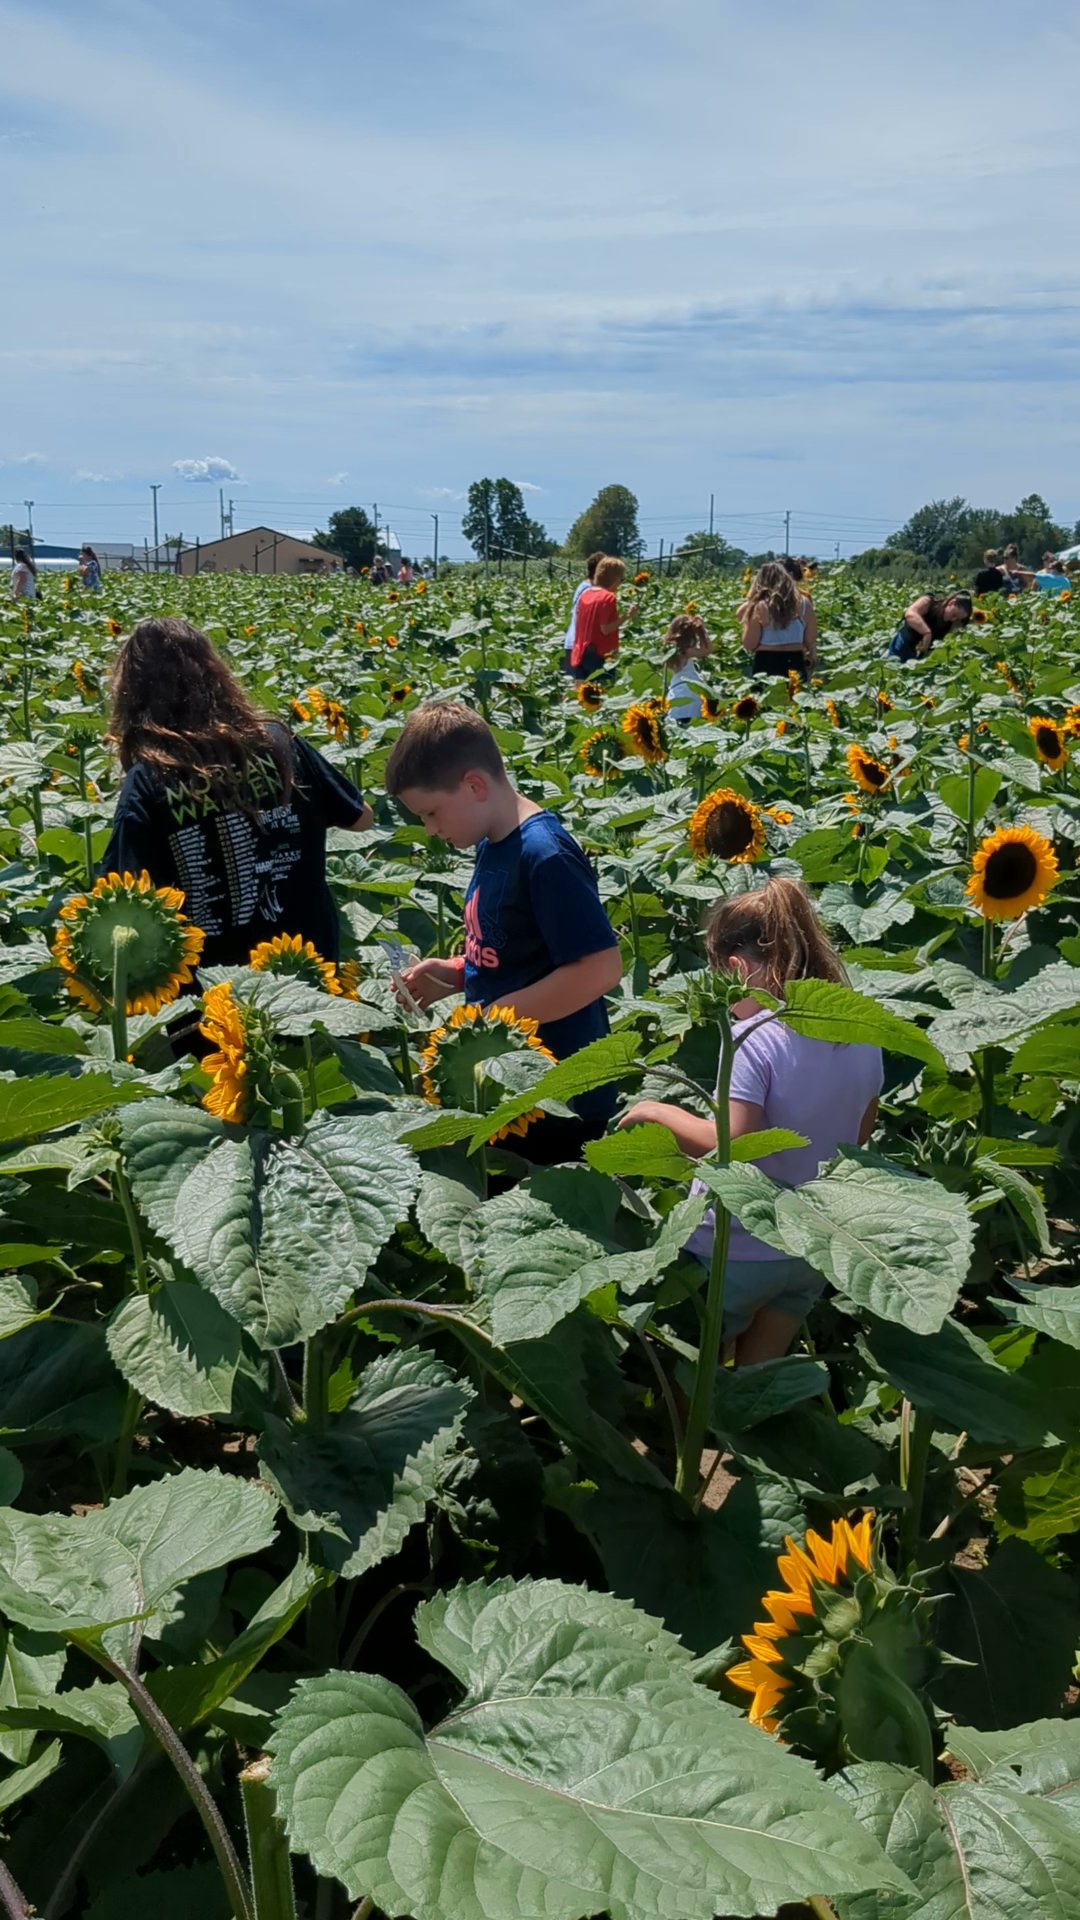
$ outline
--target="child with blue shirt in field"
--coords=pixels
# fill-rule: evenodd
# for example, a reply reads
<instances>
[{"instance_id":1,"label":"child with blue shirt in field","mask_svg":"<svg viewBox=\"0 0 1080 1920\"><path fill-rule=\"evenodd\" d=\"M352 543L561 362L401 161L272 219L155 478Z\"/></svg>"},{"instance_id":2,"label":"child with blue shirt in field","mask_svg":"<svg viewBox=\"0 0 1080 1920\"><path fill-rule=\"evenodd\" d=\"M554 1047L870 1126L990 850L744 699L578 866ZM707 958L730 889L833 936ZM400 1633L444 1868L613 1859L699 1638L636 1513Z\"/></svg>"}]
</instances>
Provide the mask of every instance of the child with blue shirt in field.
<instances>
[{"instance_id":1,"label":"child with blue shirt in field","mask_svg":"<svg viewBox=\"0 0 1080 1920\"><path fill-rule=\"evenodd\" d=\"M596 879L584 854L558 818L518 793L510 783L494 736L484 719L461 702L427 702L409 716L385 769L387 791L418 817L428 832L459 848L476 846L476 863L465 901L465 954L455 958L425 958L403 972L403 984L411 998L424 1009L450 993L463 992L469 1005L512 1008L517 1017L537 1020L540 1039L560 1061L609 1031L604 996L618 985L622 970L617 939L599 899ZM529 1130L523 1149L532 1161L549 1164L578 1155L586 1141L603 1134L618 1096L606 1086L573 1101L574 1121L548 1116Z\"/></svg>"}]
</instances>

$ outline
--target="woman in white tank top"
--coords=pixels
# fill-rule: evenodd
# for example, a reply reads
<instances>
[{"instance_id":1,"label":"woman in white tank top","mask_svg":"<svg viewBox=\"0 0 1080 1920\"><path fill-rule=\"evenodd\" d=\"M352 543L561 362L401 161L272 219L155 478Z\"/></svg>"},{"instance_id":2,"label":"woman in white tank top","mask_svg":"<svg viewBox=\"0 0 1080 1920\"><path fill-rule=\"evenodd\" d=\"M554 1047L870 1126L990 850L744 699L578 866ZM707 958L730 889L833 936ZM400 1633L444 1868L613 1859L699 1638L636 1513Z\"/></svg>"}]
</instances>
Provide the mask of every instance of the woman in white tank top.
<instances>
[{"instance_id":1,"label":"woman in white tank top","mask_svg":"<svg viewBox=\"0 0 1080 1920\"><path fill-rule=\"evenodd\" d=\"M805 681L816 666L817 627L815 610L809 596L800 593L798 584L780 562L768 562L759 569L743 602L737 611L742 631L742 644L749 657L751 672L782 676L795 669Z\"/></svg>"}]
</instances>

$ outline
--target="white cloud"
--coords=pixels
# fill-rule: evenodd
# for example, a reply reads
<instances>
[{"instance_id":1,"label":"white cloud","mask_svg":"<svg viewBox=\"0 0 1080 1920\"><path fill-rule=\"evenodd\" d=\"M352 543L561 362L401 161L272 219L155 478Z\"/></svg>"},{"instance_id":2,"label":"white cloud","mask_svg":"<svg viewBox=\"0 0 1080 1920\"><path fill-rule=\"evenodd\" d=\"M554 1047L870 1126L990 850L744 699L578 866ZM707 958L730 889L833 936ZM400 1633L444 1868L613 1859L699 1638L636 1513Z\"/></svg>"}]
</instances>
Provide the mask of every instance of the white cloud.
<instances>
[{"instance_id":1,"label":"white cloud","mask_svg":"<svg viewBox=\"0 0 1080 1920\"><path fill-rule=\"evenodd\" d=\"M522 494L538 494L546 491L543 487L527 481L520 481L515 483Z\"/></svg>"},{"instance_id":2,"label":"white cloud","mask_svg":"<svg viewBox=\"0 0 1080 1920\"><path fill-rule=\"evenodd\" d=\"M466 497L464 491L456 490L446 486L438 486L417 489L416 491L423 497L451 501L458 501Z\"/></svg>"},{"instance_id":3,"label":"white cloud","mask_svg":"<svg viewBox=\"0 0 1080 1920\"><path fill-rule=\"evenodd\" d=\"M324 480L324 484L333 488L338 488L344 485L349 476L347 470L341 470L341 471L327 475Z\"/></svg>"},{"instance_id":4,"label":"white cloud","mask_svg":"<svg viewBox=\"0 0 1080 1920\"><path fill-rule=\"evenodd\" d=\"M47 464L46 456L35 451L22 454L9 454L0 456L0 466L6 466L39 467Z\"/></svg>"},{"instance_id":5,"label":"white cloud","mask_svg":"<svg viewBox=\"0 0 1080 1920\"><path fill-rule=\"evenodd\" d=\"M106 473L85 469L80 469L73 474L72 478L75 483L94 484L108 484L116 477Z\"/></svg>"},{"instance_id":6,"label":"white cloud","mask_svg":"<svg viewBox=\"0 0 1080 1920\"><path fill-rule=\"evenodd\" d=\"M172 464L173 471L183 481L205 483L240 482L241 475L231 462L221 456L209 456L204 458L175 460Z\"/></svg>"}]
</instances>

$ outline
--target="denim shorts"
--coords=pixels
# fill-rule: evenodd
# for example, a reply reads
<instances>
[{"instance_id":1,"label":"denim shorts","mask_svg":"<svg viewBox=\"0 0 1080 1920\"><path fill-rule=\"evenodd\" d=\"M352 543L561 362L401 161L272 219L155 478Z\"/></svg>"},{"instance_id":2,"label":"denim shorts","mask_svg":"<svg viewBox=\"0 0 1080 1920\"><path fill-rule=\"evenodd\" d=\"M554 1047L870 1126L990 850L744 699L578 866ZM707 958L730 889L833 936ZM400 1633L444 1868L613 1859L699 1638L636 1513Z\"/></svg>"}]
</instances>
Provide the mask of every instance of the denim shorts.
<instances>
[{"instance_id":1,"label":"denim shorts","mask_svg":"<svg viewBox=\"0 0 1080 1920\"><path fill-rule=\"evenodd\" d=\"M826 1286L824 1276L804 1260L794 1257L782 1257L774 1260L728 1260L725 1271L724 1304L724 1336L732 1339L745 1332L759 1309L765 1306L802 1322Z\"/></svg>"}]
</instances>

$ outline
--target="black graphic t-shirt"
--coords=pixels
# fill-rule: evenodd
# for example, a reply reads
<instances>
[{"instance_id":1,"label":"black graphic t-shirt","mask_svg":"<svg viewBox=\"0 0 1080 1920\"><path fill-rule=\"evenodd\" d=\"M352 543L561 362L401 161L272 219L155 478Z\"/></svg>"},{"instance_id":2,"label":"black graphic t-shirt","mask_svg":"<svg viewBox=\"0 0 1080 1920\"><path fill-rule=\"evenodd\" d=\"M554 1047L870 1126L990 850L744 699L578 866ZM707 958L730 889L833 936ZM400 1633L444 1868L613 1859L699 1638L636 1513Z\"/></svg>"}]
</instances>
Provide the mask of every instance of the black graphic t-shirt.
<instances>
[{"instance_id":1,"label":"black graphic t-shirt","mask_svg":"<svg viewBox=\"0 0 1080 1920\"><path fill-rule=\"evenodd\" d=\"M244 964L254 946L279 934L295 934L312 941L322 956L335 962L339 954L339 923L324 871L326 829L352 826L365 806L358 789L307 743L275 727L274 734L290 740L294 770L292 790L283 800L277 765L270 754L252 764L247 797L251 811L225 807L197 789L167 782L146 764L135 764L127 774L118 799L112 834L102 862L102 872L147 870L156 886L175 886L185 893L184 914L207 935L201 960L204 965Z\"/></svg>"}]
</instances>

